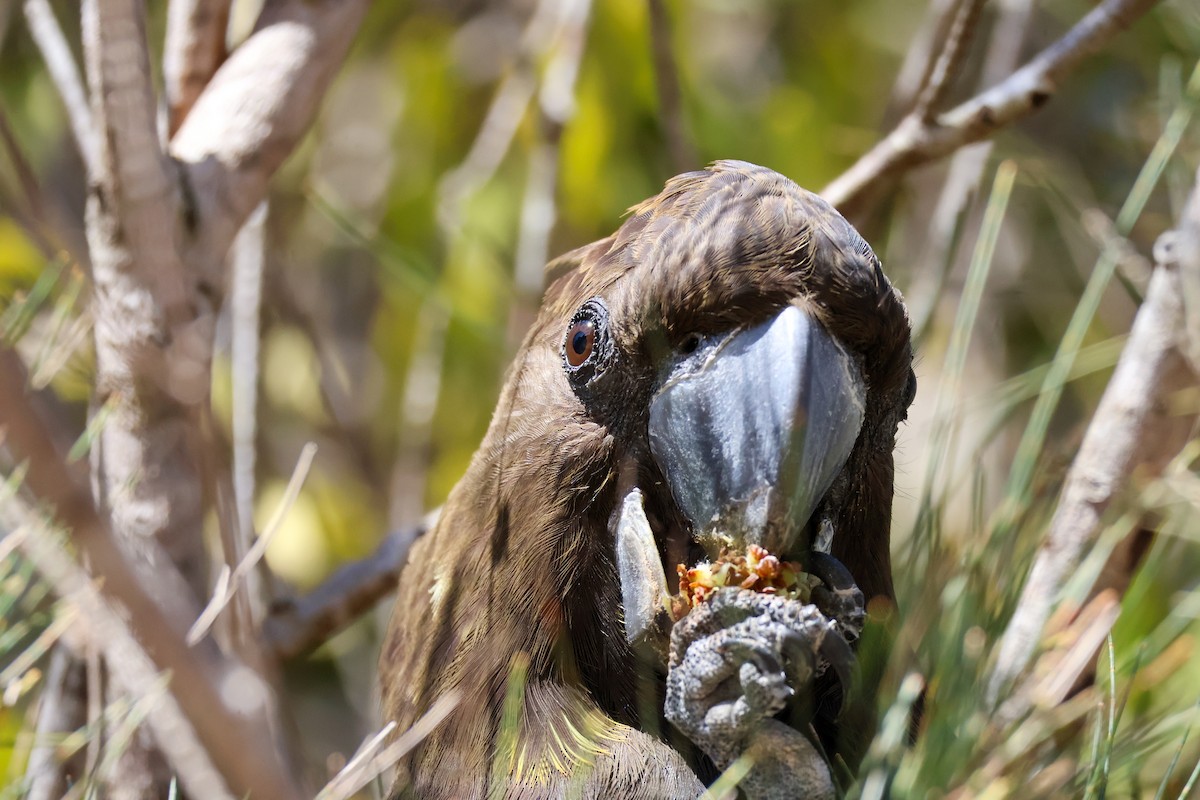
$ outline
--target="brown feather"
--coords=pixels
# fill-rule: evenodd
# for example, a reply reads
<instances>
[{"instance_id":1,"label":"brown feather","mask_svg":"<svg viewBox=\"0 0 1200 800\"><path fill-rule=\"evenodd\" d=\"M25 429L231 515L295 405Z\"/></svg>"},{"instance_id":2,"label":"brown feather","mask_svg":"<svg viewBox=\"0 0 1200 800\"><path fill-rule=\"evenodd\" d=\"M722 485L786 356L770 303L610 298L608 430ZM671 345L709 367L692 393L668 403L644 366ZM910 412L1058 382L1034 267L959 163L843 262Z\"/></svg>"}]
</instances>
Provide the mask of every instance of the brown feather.
<instances>
[{"instance_id":1,"label":"brown feather","mask_svg":"<svg viewBox=\"0 0 1200 800\"><path fill-rule=\"evenodd\" d=\"M714 333L763 320L791 302L805 306L857 357L868 385L866 423L849 461L822 504L838 531L835 550L868 595L894 596L888 552L894 435L911 397L911 349L905 308L867 244L830 206L775 172L740 162L718 162L708 169L672 178L661 193L639 205L614 235L551 262L554 281L509 373L489 431L433 531L415 548L401 578L397 603L381 662L386 714L404 729L447 690L458 689L464 698L454 713L410 756L399 784L418 797L479 797L496 777L512 797L559 796L574 780L584 780L584 796L695 796L695 764L639 730L659 724L638 714L639 663L625 642L615 559L606 524L616 501L616 476L623 462L636 463L651 513L668 529L684 526L647 451L647 407L662 360L689 332ZM603 297L611 314L617 369L606 375L602 393L581 401L567 380L561 356L565 334L575 310L592 297ZM517 746L506 757L496 749L510 669L518 652L528 658L528 676Z\"/></svg>"}]
</instances>

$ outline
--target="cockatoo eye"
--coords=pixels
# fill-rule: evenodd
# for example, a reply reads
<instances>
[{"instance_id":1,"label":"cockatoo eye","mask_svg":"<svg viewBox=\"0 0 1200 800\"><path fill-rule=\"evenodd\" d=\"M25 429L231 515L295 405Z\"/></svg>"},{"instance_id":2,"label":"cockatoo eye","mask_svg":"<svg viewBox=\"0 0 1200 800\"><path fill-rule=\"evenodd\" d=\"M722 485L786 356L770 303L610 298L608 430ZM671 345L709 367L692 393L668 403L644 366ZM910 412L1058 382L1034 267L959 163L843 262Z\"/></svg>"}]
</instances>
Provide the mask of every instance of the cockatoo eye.
<instances>
[{"instance_id":1,"label":"cockatoo eye","mask_svg":"<svg viewBox=\"0 0 1200 800\"><path fill-rule=\"evenodd\" d=\"M574 322L568 331L565 351L567 363L573 367L580 367L592 354L594 349L596 332L594 323L590 320L585 319Z\"/></svg>"},{"instance_id":2,"label":"cockatoo eye","mask_svg":"<svg viewBox=\"0 0 1200 800\"><path fill-rule=\"evenodd\" d=\"M610 319L607 307L601 298L595 297L585 302L570 319L561 348L563 363L572 387L578 392L585 391L599 379L615 360L615 350L610 328Z\"/></svg>"}]
</instances>

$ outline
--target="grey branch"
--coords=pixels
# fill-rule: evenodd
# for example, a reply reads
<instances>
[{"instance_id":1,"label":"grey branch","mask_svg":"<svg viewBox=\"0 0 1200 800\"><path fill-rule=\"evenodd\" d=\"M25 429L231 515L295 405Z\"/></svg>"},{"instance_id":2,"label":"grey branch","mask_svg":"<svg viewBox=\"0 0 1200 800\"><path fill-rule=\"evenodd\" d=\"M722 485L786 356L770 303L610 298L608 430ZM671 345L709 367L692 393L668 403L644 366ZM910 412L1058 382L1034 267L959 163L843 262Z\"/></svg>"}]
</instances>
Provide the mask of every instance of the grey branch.
<instances>
[{"instance_id":1,"label":"grey branch","mask_svg":"<svg viewBox=\"0 0 1200 800\"><path fill-rule=\"evenodd\" d=\"M170 154L181 163L196 222L184 258L218 286L224 256L245 220L265 197L269 179L308 130L326 90L346 54L368 5L367 0L268 0L252 35L224 61L199 97L170 143Z\"/></svg>"},{"instance_id":2,"label":"grey branch","mask_svg":"<svg viewBox=\"0 0 1200 800\"><path fill-rule=\"evenodd\" d=\"M71 131L88 175L94 177L96 173L98 147L90 109L77 65L48 0L25 0L24 13L31 35L40 51L49 73L65 106Z\"/></svg>"},{"instance_id":3,"label":"grey branch","mask_svg":"<svg viewBox=\"0 0 1200 800\"><path fill-rule=\"evenodd\" d=\"M97 184L106 222L89 225L89 249L129 249L126 255L113 258L130 259L123 266L132 268L136 280L149 289L169 321L183 315L187 300L183 269L175 247L178 194L174 173L158 142L156 108L145 34L144 8L139 0L86 0L83 5L83 34L87 68L100 137ZM103 230L104 243L100 243L97 229L119 220L119 230ZM94 256L99 271L122 266L98 263L107 259ZM97 275L98 285L106 280Z\"/></svg>"},{"instance_id":4,"label":"grey branch","mask_svg":"<svg viewBox=\"0 0 1200 800\"><path fill-rule=\"evenodd\" d=\"M920 24L909 43L893 84L883 117L889 126L903 114L911 110L920 91L925 86L940 51L939 43L943 42L952 24L958 0L931 0Z\"/></svg>"},{"instance_id":5,"label":"grey branch","mask_svg":"<svg viewBox=\"0 0 1200 800\"><path fill-rule=\"evenodd\" d=\"M1079 566L1085 553L1099 538L1107 509L1130 492L1136 469L1139 480L1157 478L1187 442L1197 415L1174 413L1168 400L1177 391L1195 385L1197 380L1181 349L1184 318L1179 272L1200 264L1200 183L1192 192L1178 234L1165 234L1177 244L1174 248L1156 247L1158 264L1126 345L1070 471L1047 537L1038 553L1014 615L1001 641L997 662L989 684L990 701L998 703L1037 653L1044 626L1065 584ZM1007 719L1016 719L1026 709L1009 706L1002 711Z\"/></svg>"},{"instance_id":6,"label":"grey branch","mask_svg":"<svg viewBox=\"0 0 1200 800\"><path fill-rule=\"evenodd\" d=\"M76 658L64 647L56 647L51 653L42 694L37 723L36 742L30 754L26 774L26 800L56 800L63 797L68 788L65 772L60 764L56 746L64 737L86 723L85 693L84 684L86 667L83 661ZM79 760L78 754L72 754L67 761Z\"/></svg>"},{"instance_id":7,"label":"grey branch","mask_svg":"<svg viewBox=\"0 0 1200 800\"><path fill-rule=\"evenodd\" d=\"M1001 128L1034 112L1053 96L1061 83L1085 57L1095 52L1157 4L1158 0L1105 0L1087 14L1066 34L1002 82L928 122L915 112L905 117L892 132L821 192L822 196L848 217L857 215L869 189L874 182L942 157L967 144L980 140Z\"/></svg>"},{"instance_id":8,"label":"grey branch","mask_svg":"<svg viewBox=\"0 0 1200 800\"><path fill-rule=\"evenodd\" d=\"M168 691L155 696L155 686L162 686L159 672L123 622L119 613L101 595L82 568L70 558L56 540L57 534L32 520L33 514L25 514L26 522L21 548L30 561L54 588L55 593L78 609L84 620L87 636L103 649L110 674L134 702L145 704L147 725L183 786L190 795L218 800L233 800L225 781L202 746L174 696ZM49 769L42 774L54 774Z\"/></svg>"},{"instance_id":9,"label":"grey branch","mask_svg":"<svg viewBox=\"0 0 1200 800\"><path fill-rule=\"evenodd\" d=\"M284 798L299 796L267 738L242 715L229 708L219 688L231 679L243 681L250 677L244 667L217 658L214 649L187 647L182 637L143 586L140 577L128 563L111 531L96 511L85 484L72 473L52 443L24 388L27 381L18 355L6 348L0 350L0 417L7 429L7 445L19 456L28 460L26 486L57 511L59 520L71 531L73 541L101 579L100 590L107 601L123 608L132 634L158 669L171 672L171 692L209 757L237 796Z\"/></svg>"},{"instance_id":10,"label":"grey branch","mask_svg":"<svg viewBox=\"0 0 1200 800\"><path fill-rule=\"evenodd\" d=\"M169 5L163 59L164 90L168 112L168 131L171 136L177 131L198 98L226 57L226 37L232 0L172 0Z\"/></svg>"},{"instance_id":11,"label":"grey branch","mask_svg":"<svg viewBox=\"0 0 1200 800\"><path fill-rule=\"evenodd\" d=\"M463 208L468 198L491 179L509 150L522 120L526 115L538 85L536 66L547 54L566 15L573 4L540 0L526 24L521 36L519 49L507 75L497 88L477 134L461 163L446 173L439 182L437 193L439 223L447 235L457 235L462 225Z\"/></svg>"},{"instance_id":12,"label":"grey branch","mask_svg":"<svg viewBox=\"0 0 1200 800\"><path fill-rule=\"evenodd\" d=\"M977 26L985 0L958 0L958 4L941 50L931 66L927 80L916 100L913 114L926 122L933 121L938 110L957 74Z\"/></svg>"},{"instance_id":13,"label":"grey branch","mask_svg":"<svg viewBox=\"0 0 1200 800\"><path fill-rule=\"evenodd\" d=\"M310 651L330 638L395 590L400 572L415 541L435 524L439 511L435 510L425 517L418 526L391 533L371 556L344 566L320 586L304 597L281 606L266 620L263 632L266 647L282 659L294 657Z\"/></svg>"}]
</instances>

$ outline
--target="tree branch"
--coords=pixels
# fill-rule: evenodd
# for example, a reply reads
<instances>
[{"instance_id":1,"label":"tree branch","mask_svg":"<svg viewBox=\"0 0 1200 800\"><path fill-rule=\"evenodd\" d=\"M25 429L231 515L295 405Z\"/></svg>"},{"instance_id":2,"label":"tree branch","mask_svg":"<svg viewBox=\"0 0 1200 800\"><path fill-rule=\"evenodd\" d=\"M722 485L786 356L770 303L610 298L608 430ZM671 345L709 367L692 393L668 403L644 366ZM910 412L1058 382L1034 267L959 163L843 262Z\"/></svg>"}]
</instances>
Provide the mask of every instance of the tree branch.
<instances>
[{"instance_id":1,"label":"tree branch","mask_svg":"<svg viewBox=\"0 0 1200 800\"><path fill-rule=\"evenodd\" d=\"M1047 537L1037 555L1017 608L1004 634L988 691L993 703L999 700L1031 661L1038 648L1047 619L1068 579L1077 569L1086 551L1096 542L1107 510L1127 492L1137 476L1137 482L1158 477L1187 442L1197 415L1173 412L1168 399L1177 391L1196 385L1196 378L1181 350L1181 332L1185 329L1180 284L1180 265L1200 264L1200 176L1185 210L1174 248L1156 247L1158 264L1124 350L1070 470ZM1003 712L1009 720L1019 717L1025 708L1008 706ZM1118 545L1118 552L1135 543L1130 539ZM1132 569L1137 559L1125 559Z\"/></svg>"},{"instance_id":2,"label":"tree branch","mask_svg":"<svg viewBox=\"0 0 1200 800\"><path fill-rule=\"evenodd\" d=\"M200 95L227 56L226 37L232 0L172 0L169 5L163 59L164 90L168 112L168 134L174 135Z\"/></svg>"},{"instance_id":3,"label":"tree branch","mask_svg":"<svg viewBox=\"0 0 1200 800\"><path fill-rule=\"evenodd\" d=\"M263 630L264 645L281 660L295 657L310 651L326 641L395 590L397 581L413 543L436 523L439 510L434 510L416 526L391 533L370 556L342 567L317 588L304 597L281 606L266 620Z\"/></svg>"},{"instance_id":4,"label":"tree branch","mask_svg":"<svg viewBox=\"0 0 1200 800\"><path fill-rule=\"evenodd\" d=\"M889 126L912 108L919 93L927 83L947 33L951 27L959 0L930 0L921 22L908 46L895 78L883 116L884 124Z\"/></svg>"},{"instance_id":5,"label":"tree branch","mask_svg":"<svg viewBox=\"0 0 1200 800\"><path fill-rule=\"evenodd\" d=\"M171 141L170 152L181 164L195 223L185 244L185 259L218 287L225 254L242 224L265 197L269 179L310 127L326 90L342 62L368 5L368 0L267 0L253 34L222 64L198 98Z\"/></svg>"},{"instance_id":6,"label":"tree branch","mask_svg":"<svg viewBox=\"0 0 1200 800\"><path fill-rule=\"evenodd\" d=\"M85 692L84 686L86 666L82 660L76 658L63 646L52 649L42 692L38 715L35 746L30 755L26 771L26 800L59 800L69 788L68 776L78 777L80 773L76 765L68 766L60 763L56 745L63 738L86 723ZM67 759L67 763L80 760L77 754Z\"/></svg>"},{"instance_id":7,"label":"tree branch","mask_svg":"<svg viewBox=\"0 0 1200 800\"><path fill-rule=\"evenodd\" d=\"M98 146L91 113L78 68L62 30L57 21L48 0L25 0L24 13L31 35L39 49L51 78L55 85L66 109L69 126L88 175L92 177L97 175Z\"/></svg>"},{"instance_id":8,"label":"tree branch","mask_svg":"<svg viewBox=\"0 0 1200 800\"><path fill-rule=\"evenodd\" d=\"M1158 0L1104 0L1084 17L1065 35L1004 81L928 122L915 112L909 114L880 142L821 192L823 197L848 217L856 217L861 213L865 195L873 183L949 154L963 145L980 140L1001 128L1034 112L1053 96L1060 84L1085 57L1095 52L1157 4Z\"/></svg>"},{"instance_id":9,"label":"tree branch","mask_svg":"<svg viewBox=\"0 0 1200 800\"><path fill-rule=\"evenodd\" d=\"M170 671L172 692L207 752L236 795L278 798L299 797L276 754L256 726L246 724L246 708L235 713L227 704L220 687L239 682L239 698L245 699L244 682L253 677L246 669L215 657L215 649L189 648L131 568L108 527L98 514L84 483L75 476L56 450L24 390L25 371L17 355L8 348L0 348L0 419L5 425L6 445L29 461L25 485L44 501L54 507L75 542L102 581L99 589L109 601L121 606L127 614L129 628L159 670Z\"/></svg>"},{"instance_id":10,"label":"tree branch","mask_svg":"<svg viewBox=\"0 0 1200 800\"><path fill-rule=\"evenodd\" d=\"M154 697L153 688L162 682L153 663L123 623L119 614L101 596L82 568L72 560L56 542L56 533L31 519L32 514L25 514L27 527L12 535L21 535L23 553L53 587L55 593L80 612L86 623L86 636L103 649L111 676L135 703L144 703L146 724L189 795L217 800L233 800L223 776L216 770L209 754L197 739L194 729L182 712L176 698L168 692Z\"/></svg>"},{"instance_id":11,"label":"tree branch","mask_svg":"<svg viewBox=\"0 0 1200 800\"><path fill-rule=\"evenodd\" d=\"M184 271L175 247L179 202L174 173L158 142L156 108L145 34L144 8L140 0L85 0L83 7L84 47L100 140L96 192L103 211L93 210L93 218L99 224L89 224L89 249L128 250L120 264L96 264L99 271L110 267L127 270L152 293L151 301L157 303L171 323L185 317L188 295L184 283ZM97 283L103 285L107 279L97 275Z\"/></svg>"},{"instance_id":12,"label":"tree branch","mask_svg":"<svg viewBox=\"0 0 1200 800\"><path fill-rule=\"evenodd\" d=\"M951 159L933 215L929 219L928 230L921 256L916 262L925 265L914 277L905 293L916 343L923 340L932 321L947 280L955 266L955 254L951 252L975 196L994 143L983 141L959 149ZM1000 81L1015 69L1033 10L1034 0L1002 0L997 5L997 17L991 31L983 66L981 85L989 85Z\"/></svg>"},{"instance_id":13,"label":"tree branch","mask_svg":"<svg viewBox=\"0 0 1200 800\"><path fill-rule=\"evenodd\" d=\"M959 0L942 48L932 65L926 82L916 100L912 113L926 123L933 121L938 110L956 76L974 33L984 4L984 0Z\"/></svg>"}]
</instances>

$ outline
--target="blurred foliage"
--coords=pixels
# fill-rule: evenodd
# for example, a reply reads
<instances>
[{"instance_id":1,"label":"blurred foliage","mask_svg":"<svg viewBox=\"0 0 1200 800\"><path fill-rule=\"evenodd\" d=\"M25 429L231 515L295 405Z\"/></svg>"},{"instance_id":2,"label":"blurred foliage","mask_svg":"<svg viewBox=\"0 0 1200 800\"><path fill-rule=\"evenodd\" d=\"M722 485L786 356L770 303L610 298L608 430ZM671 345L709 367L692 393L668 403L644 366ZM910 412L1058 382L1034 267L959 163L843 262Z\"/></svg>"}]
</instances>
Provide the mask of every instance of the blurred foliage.
<instances>
[{"instance_id":1,"label":"blurred foliage","mask_svg":"<svg viewBox=\"0 0 1200 800\"><path fill-rule=\"evenodd\" d=\"M275 180L268 220L257 443L258 522L273 512L303 444L316 440L321 454L266 557L286 592L308 589L343 561L367 553L389 527L408 524L445 498L484 434L505 370L538 301L513 281L531 155L547 138L535 99L517 121L513 143L456 205L446 179L468 157L498 86L518 71L532 0L376 3L311 135ZM1200 134L1189 128L1130 234L1130 250L1084 338L1085 348L1037 456L1033 493L1012 536L997 540L993 520L1029 408L1121 205L1200 57L1200 7L1190 0L1172 0L1087 62L1036 117L1000 133L942 281L929 257L930 222L947 166L935 165L911 174L861 226L914 308L931 309L917 357L921 391L897 453L896 572L910 651L893 664L884 704L913 702L906 673L920 672L929 687L926 734L914 751L903 752L904 736L879 741L871 763L896 796L936 796L964 782L988 757L977 687L1061 481L1129 326L1153 241L1176 218L1200 156ZM792 0L679 0L667 3L686 130L699 161L737 157L767 165L816 190L853 162L896 117L889 105L893 82L927 7L915 0L803 3ZM12 1L0 6L0 108L21 150L0 156L0 334L18 344L78 437L83 431L91 368L82 215L85 185L57 98ZM1142 501L1161 516L1161 532L1113 634L1116 691L1125 705L1108 778L1113 794L1153 796L1187 727L1196 722L1200 553L1195 464L1189 461L1171 482L1143 488ZM674 171L656 87L647 6L643 0L598 0L593 7L571 116L559 141L550 256L611 233L627 207L654 193ZM289 676L295 714L317 778L325 775L324 753L351 750L374 720L370 694L375 626L356 626ZM931 418L995 163L1014 163L1016 182L996 242L952 402L959 432L935 449ZM1024 776L1067 762L1066 794L1084 794L1092 778L1091 728L1072 736L1047 723L1066 744L1051 752L1044 737L1012 757ZM1077 0L1038 3L1023 54L1046 45L1091 6ZM222 351L214 367L213 409L227 435L232 414L229 355ZM25 705L0 712L0 771L8 759ZM1193 735L1165 796L1177 796L1200 750ZM55 7L77 45L76 4L61 0ZM968 95L981 59L973 57L951 96ZM160 41L166 4L154 3L151 41ZM922 489L931 458L941 460L944 479ZM1001 3L985 12L982 42ZM328 698L340 691L358 712Z\"/></svg>"}]
</instances>

